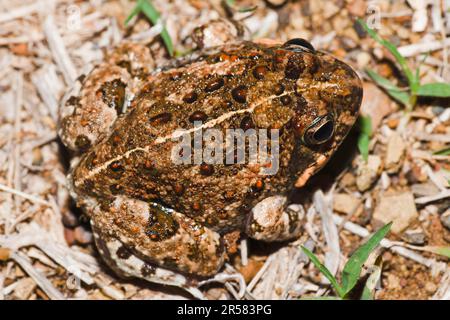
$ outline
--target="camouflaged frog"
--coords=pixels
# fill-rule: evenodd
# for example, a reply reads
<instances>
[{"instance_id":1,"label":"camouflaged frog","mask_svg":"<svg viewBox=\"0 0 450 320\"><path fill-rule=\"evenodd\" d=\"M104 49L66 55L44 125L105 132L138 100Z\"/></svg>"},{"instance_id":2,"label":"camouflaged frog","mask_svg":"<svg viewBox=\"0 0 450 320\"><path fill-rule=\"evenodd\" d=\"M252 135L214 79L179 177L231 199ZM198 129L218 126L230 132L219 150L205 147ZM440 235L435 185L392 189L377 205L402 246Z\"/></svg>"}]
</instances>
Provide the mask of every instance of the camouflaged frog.
<instances>
[{"instance_id":1,"label":"camouflaged frog","mask_svg":"<svg viewBox=\"0 0 450 320\"><path fill-rule=\"evenodd\" d=\"M196 296L201 296L192 279L212 276L221 269L232 246L229 239L241 235L264 241L281 241L298 237L303 232L304 212L299 206L288 208L290 191L302 186L330 159L353 125L357 117L362 97L362 86L357 74L346 64L325 53L317 51L305 40L294 39L283 44L271 42L227 41L220 46L207 47L157 70L149 47L134 43L123 43L74 87L64 98L61 106L59 134L65 145L76 153L69 175L69 189L76 202L89 216L99 252L110 267L121 275L139 277L149 281L184 287ZM175 164L170 154L177 143L173 138L180 129L190 132L207 128L222 130L233 128L279 129L279 167L275 175L262 174L263 164ZM194 121L200 121L202 126L194 126Z\"/></svg>"}]
</instances>

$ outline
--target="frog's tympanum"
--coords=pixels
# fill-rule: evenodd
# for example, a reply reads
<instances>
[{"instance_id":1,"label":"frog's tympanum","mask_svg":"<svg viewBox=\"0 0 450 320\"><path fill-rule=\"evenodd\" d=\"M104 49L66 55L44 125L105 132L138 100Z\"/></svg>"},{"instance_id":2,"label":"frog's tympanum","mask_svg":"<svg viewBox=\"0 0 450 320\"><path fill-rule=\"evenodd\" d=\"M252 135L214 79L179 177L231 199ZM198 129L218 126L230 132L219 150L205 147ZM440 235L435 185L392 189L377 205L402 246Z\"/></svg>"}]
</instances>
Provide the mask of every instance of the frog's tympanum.
<instances>
[{"instance_id":1,"label":"frog's tympanum","mask_svg":"<svg viewBox=\"0 0 450 320\"><path fill-rule=\"evenodd\" d=\"M295 39L285 43L237 41L203 49L157 70L148 46L132 43L123 43L85 77L80 77L76 85L64 98L61 107L59 133L64 144L78 155L73 161L69 175L69 189L76 202L89 216L99 253L113 270L122 275L142 278L149 281L186 287L195 295L194 280L212 276L220 270L228 256L230 235L242 235L262 241L281 241L298 237L303 231L305 213L300 206L289 207L289 192L304 185L332 156L355 122L362 98L362 86L357 74L346 64L325 53L317 51L305 40ZM279 133L278 170L273 174L263 174L264 163L175 163L171 155L178 142L175 138L180 131L191 132L212 128L224 132L228 129L277 129Z\"/></svg>"}]
</instances>

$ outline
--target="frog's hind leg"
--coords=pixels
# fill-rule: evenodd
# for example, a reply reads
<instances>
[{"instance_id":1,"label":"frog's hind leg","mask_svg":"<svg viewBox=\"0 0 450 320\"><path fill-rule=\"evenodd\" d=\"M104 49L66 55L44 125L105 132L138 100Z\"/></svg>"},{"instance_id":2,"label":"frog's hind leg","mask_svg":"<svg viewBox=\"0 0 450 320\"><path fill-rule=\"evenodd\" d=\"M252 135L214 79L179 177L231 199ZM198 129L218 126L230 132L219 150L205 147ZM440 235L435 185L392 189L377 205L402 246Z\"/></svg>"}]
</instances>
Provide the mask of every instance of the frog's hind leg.
<instances>
[{"instance_id":1,"label":"frog's hind leg","mask_svg":"<svg viewBox=\"0 0 450 320\"><path fill-rule=\"evenodd\" d=\"M79 152L84 152L108 135L112 126L118 117L125 112L139 86L139 75L149 71L154 67L154 61L148 48L142 45L126 43L116 48L105 60L85 76L80 76L62 99L59 110L60 126L57 131L63 142L69 149Z\"/></svg>"},{"instance_id":2,"label":"frog's hind leg","mask_svg":"<svg viewBox=\"0 0 450 320\"><path fill-rule=\"evenodd\" d=\"M121 196L118 196L108 204L100 205L90 208L91 220L99 248L107 263L115 270L127 275L142 278L152 282L184 287L188 286L187 275L190 274L190 280L211 276L217 273L223 265L226 253L223 242L219 234L206 227L199 224L190 218L180 213L157 204ZM152 270L149 265L159 266Z\"/></svg>"},{"instance_id":3,"label":"frog's hind leg","mask_svg":"<svg viewBox=\"0 0 450 320\"><path fill-rule=\"evenodd\" d=\"M246 234L253 239L265 241L283 241L292 239L300 236L303 232L303 226L305 222L306 215L303 206L295 204L287 205L287 198L284 196L279 195L269 197L256 204L252 210L247 221L246 228Z\"/></svg>"},{"instance_id":4,"label":"frog's hind leg","mask_svg":"<svg viewBox=\"0 0 450 320\"><path fill-rule=\"evenodd\" d=\"M199 289L191 285L189 280L183 275L167 269L151 265L135 255L118 240L101 233L98 229L93 226L93 231L96 245L103 259L106 263L115 273L124 278L131 277L140 278L153 283L158 283L183 288L196 298L201 299L205 298Z\"/></svg>"}]
</instances>

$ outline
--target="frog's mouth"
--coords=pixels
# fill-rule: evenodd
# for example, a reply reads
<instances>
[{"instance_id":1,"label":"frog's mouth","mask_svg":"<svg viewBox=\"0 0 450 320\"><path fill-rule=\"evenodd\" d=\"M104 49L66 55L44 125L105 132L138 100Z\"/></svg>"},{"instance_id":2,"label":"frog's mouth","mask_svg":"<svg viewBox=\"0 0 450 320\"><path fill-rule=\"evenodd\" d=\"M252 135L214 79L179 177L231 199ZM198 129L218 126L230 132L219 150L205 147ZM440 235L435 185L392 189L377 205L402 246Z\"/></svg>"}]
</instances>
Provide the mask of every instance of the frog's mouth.
<instances>
[{"instance_id":1,"label":"frog's mouth","mask_svg":"<svg viewBox=\"0 0 450 320\"><path fill-rule=\"evenodd\" d=\"M297 179L294 186L297 188L299 188L303 187L310 178L311 177L321 169L326 163L328 159L329 158L325 155L321 154L322 155L319 155L314 164L306 169Z\"/></svg>"}]
</instances>

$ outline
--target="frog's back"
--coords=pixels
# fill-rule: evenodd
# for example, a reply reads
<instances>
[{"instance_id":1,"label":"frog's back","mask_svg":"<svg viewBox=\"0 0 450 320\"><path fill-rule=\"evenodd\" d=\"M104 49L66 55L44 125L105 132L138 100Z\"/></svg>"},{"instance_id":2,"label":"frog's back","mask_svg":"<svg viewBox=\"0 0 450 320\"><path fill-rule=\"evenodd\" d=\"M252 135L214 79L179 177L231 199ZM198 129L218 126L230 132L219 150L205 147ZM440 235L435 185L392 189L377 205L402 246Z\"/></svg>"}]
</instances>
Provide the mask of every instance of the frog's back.
<instances>
[{"instance_id":1,"label":"frog's back","mask_svg":"<svg viewBox=\"0 0 450 320\"><path fill-rule=\"evenodd\" d=\"M115 123L111 135L95 147L84 157L74 173L75 186L82 192L107 199L121 193L134 198L162 202L205 224L219 228L237 226L244 215L257 202L270 195L283 193L291 188L299 170L305 170L317 161L317 156L301 146L298 132L305 130L311 118L327 116L339 108L348 113L347 118L353 118L358 111L347 107L357 103L358 97L344 85L339 86L340 76L343 81L354 78L353 71L345 65L332 58L310 50L293 52L278 46L272 47L246 42L234 44L197 53L189 59L183 59L143 78L144 85L135 96L127 112ZM245 164L226 164L225 160L217 164L194 163L194 154L188 165L174 163L173 151L179 143L180 129L192 136L201 129L217 128L225 136L226 129L278 129L280 134L279 167L275 175L261 175L262 166ZM347 127L335 128L336 140L330 149L334 150L348 131Z\"/></svg>"}]
</instances>

